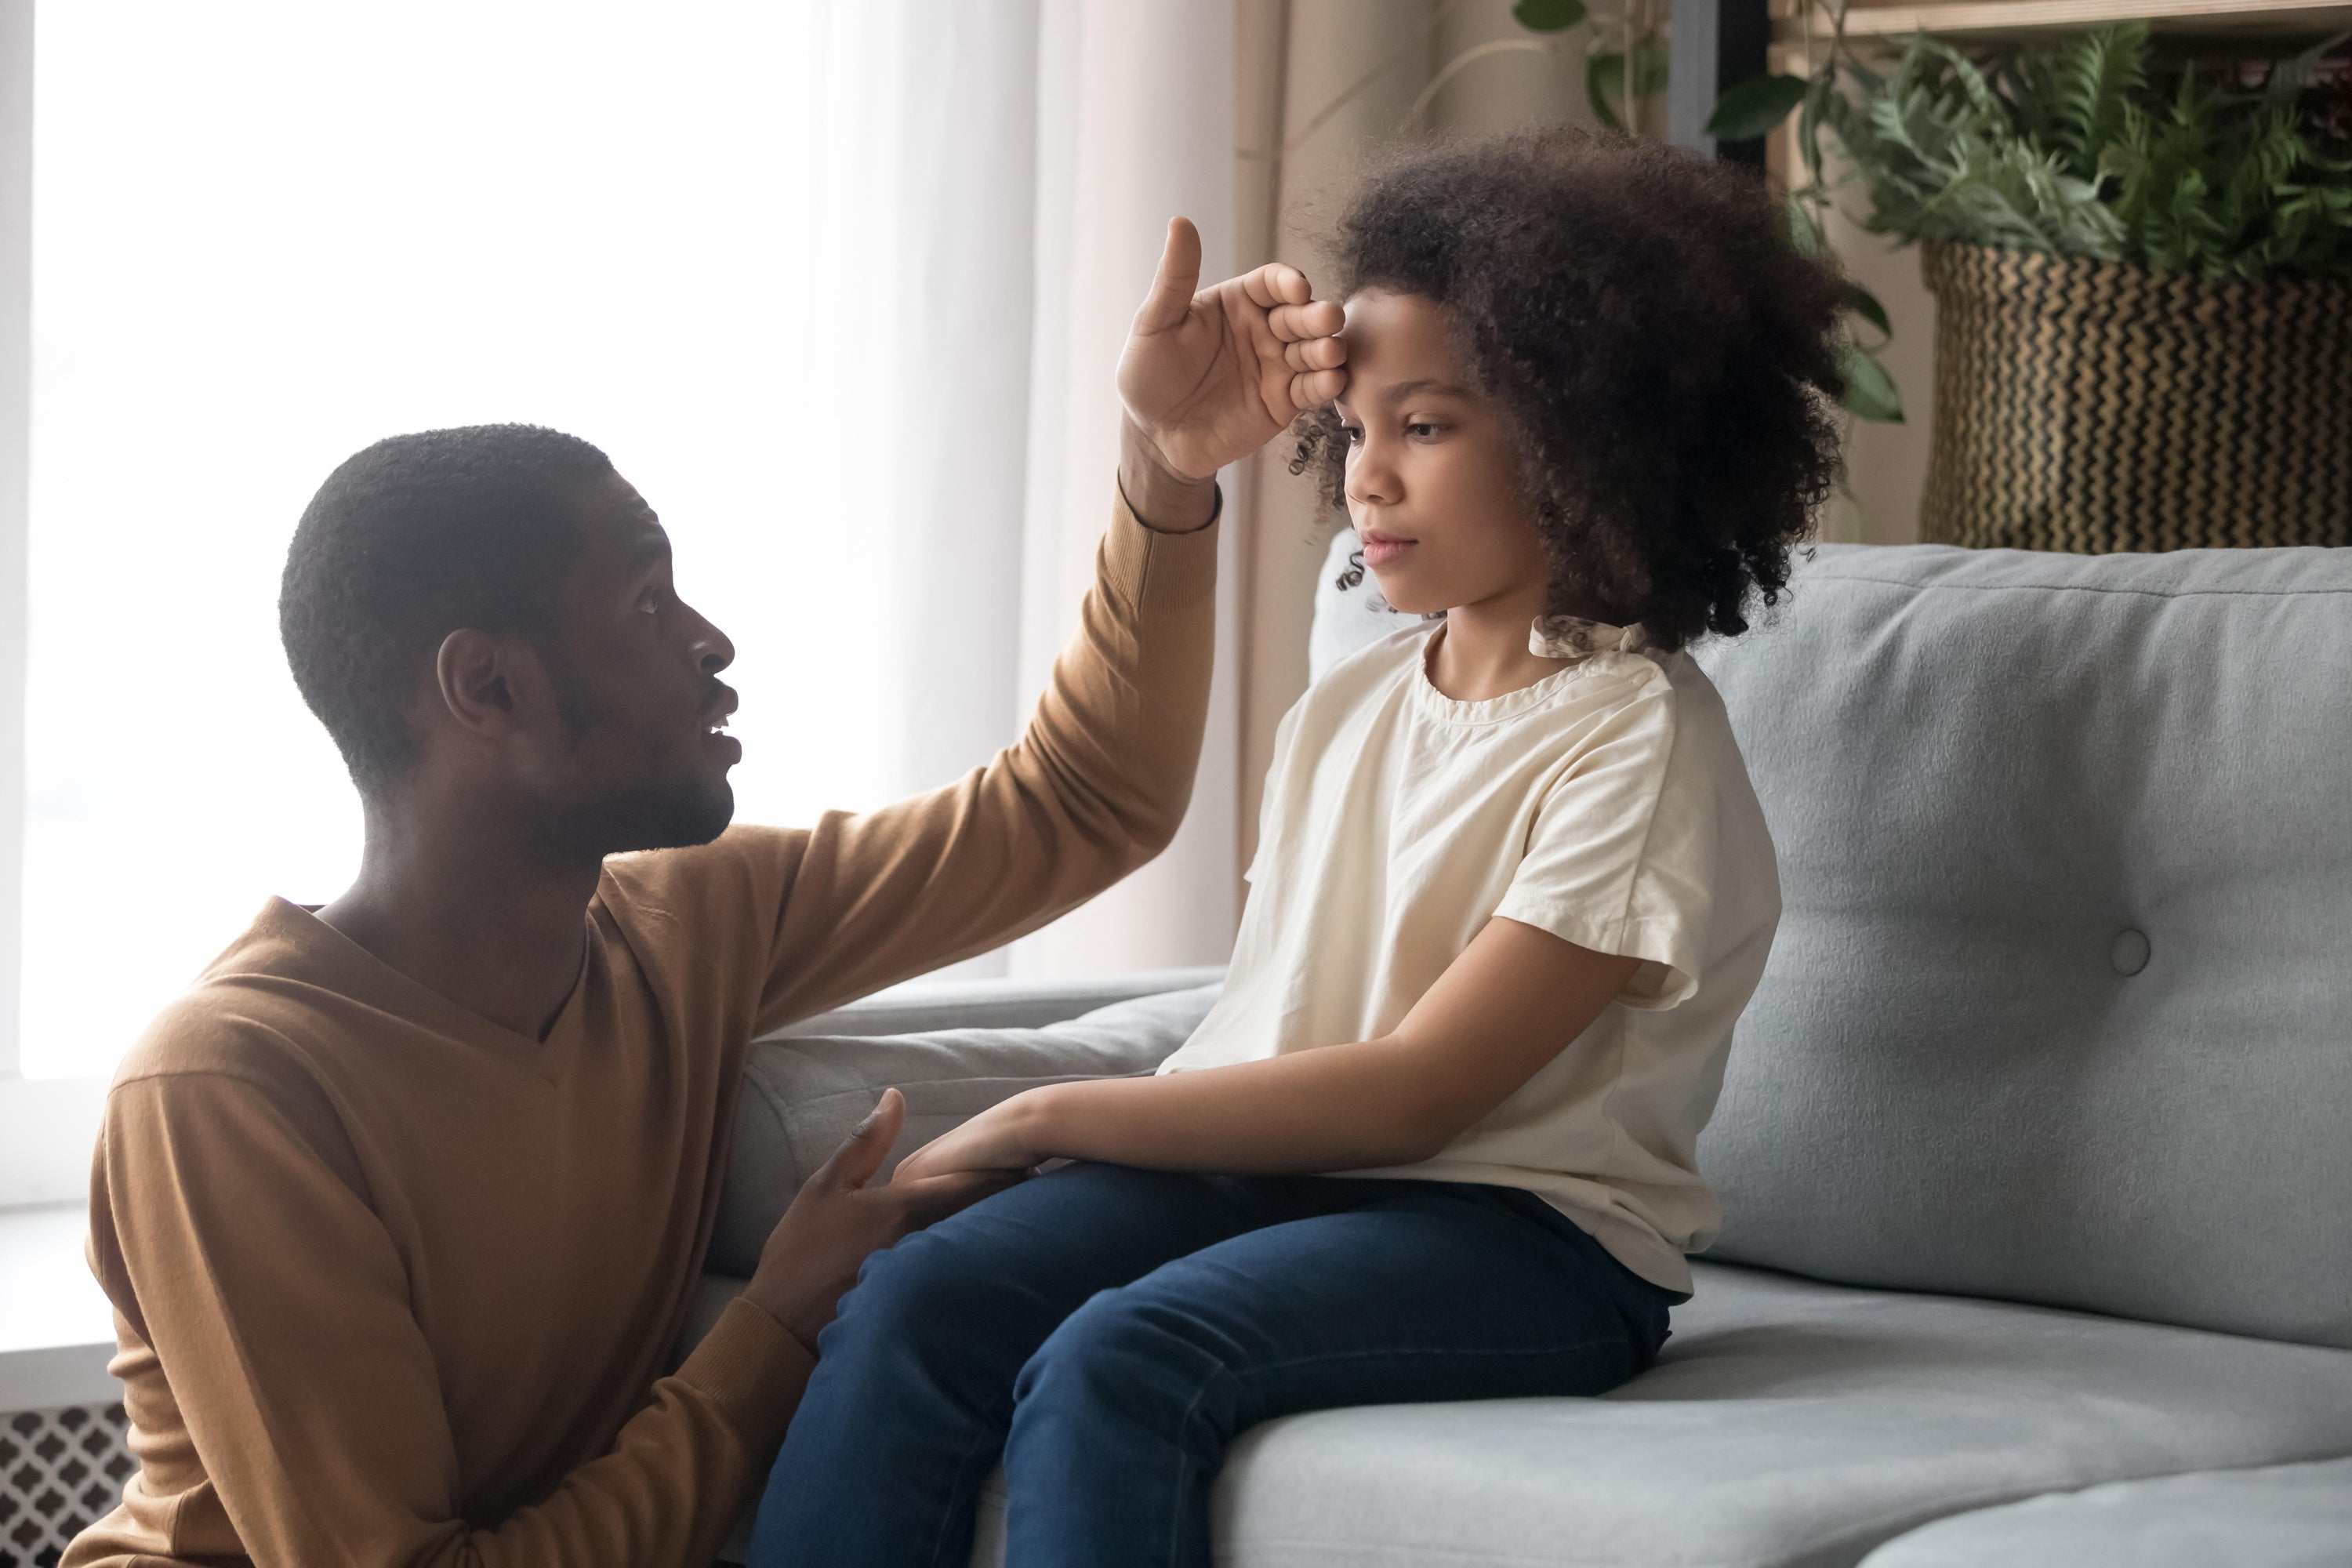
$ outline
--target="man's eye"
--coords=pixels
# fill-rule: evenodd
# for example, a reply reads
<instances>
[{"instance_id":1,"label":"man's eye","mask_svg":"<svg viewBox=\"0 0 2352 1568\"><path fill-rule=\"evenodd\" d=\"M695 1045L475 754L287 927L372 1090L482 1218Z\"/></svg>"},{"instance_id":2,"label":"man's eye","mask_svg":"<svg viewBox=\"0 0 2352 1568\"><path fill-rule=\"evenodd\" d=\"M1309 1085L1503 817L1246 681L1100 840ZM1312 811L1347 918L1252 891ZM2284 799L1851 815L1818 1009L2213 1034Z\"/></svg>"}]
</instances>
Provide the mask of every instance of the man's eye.
<instances>
[{"instance_id":1,"label":"man's eye","mask_svg":"<svg viewBox=\"0 0 2352 1568\"><path fill-rule=\"evenodd\" d=\"M635 606L636 611L643 614L657 616L660 608L657 591L649 587L640 597Z\"/></svg>"}]
</instances>

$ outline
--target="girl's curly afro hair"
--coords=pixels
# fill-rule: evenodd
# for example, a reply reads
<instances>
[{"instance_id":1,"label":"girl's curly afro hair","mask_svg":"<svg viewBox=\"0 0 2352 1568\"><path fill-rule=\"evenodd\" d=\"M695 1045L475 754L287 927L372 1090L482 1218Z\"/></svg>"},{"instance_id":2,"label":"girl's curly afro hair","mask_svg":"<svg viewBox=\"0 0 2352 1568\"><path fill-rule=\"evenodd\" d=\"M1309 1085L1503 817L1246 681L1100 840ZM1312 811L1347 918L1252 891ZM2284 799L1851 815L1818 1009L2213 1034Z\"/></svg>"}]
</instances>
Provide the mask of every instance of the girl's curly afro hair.
<instances>
[{"instance_id":1,"label":"girl's curly afro hair","mask_svg":"<svg viewBox=\"0 0 2352 1568\"><path fill-rule=\"evenodd\" d=\"M1343 296L1371 289L1423 295L1447 308L1474 374L1517 425L1525 463L1523 480L1552 566L1552 611L1602 605L1670 649L1704 635L1744 632L1751 594L1772 605L1788 581L1790 557L1841 476L1838 422L1841 279L1794 247L1772 193L1749 171L1620 135L1549 128L1408 150L1374 173L1342 221L1336 247ZM1302 416L1295 472L1315 467L1327 501L1344 507L1345 444L1329 406Z\"/></svg>"}]
</instances>

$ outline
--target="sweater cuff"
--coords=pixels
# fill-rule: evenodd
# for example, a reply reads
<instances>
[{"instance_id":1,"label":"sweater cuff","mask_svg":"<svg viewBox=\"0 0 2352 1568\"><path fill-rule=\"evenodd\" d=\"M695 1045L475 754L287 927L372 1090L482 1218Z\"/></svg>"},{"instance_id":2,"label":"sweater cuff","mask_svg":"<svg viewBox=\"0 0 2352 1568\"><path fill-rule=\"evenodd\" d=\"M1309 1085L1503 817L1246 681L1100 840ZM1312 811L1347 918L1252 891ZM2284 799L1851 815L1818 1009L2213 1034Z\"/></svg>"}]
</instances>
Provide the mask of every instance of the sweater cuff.
<instances>
[{"instance_id":1,"label":"sweater cuff","mask_svg":"<svg viewBox=\"0 0 2352 1568\"><path fill-rule=\"evenodd\" d=\"M1192 528L1181 529L1160 528L1143 519L1126 492L1123 479L1115 479L1115 489L1119 509L1139 522L1149 531L1168 536L1179 536L1203 531L1213 527L1222 518L1223 497L1221 482L1212 479L1212 507L1210 516L1202 522Z\"/></svg>"},{"instance_id":2,"label":"sweater cuff","mask_svg":"<svg viewBox=\"0 0 2352 1568\"><path fill-rule=\"evenodd\" d=\"M740 1434L749 1453L770 1451L780 1442L814 1367L814 1358L782 1324L758 1306L739 1297L729 1303L716 1323L673 1375L680 1382L704 1394Z\"/></svg>"},{"instance_id":3,"label":"sweater cuff","mask_svg":"<svg viewBox=\"0 0 2352 1568\"><path fill-rule=\"evenodd\" d=\"M1113 520L1102 541L1099 568L1105 584L1128 604L1141 605L1147 584L1154 595L1174 594L1176 603L1185 604L1213 594L1217 570L1217 544L1223 504L1221 487L1211 521L1195 530L1174 533L1154 530L1139 519L1115 481Z\"/></svg>"}]
</instances>

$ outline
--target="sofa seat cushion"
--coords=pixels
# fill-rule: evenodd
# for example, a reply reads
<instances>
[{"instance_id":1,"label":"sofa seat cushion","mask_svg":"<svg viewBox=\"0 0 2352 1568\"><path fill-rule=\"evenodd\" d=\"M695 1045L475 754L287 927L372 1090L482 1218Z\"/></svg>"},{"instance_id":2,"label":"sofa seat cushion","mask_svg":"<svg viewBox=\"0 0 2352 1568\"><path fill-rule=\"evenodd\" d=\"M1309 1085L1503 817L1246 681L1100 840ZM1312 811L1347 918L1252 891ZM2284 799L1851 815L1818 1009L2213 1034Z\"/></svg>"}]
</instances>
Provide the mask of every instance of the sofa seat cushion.
<instances>
[{"instance_id":1,"label":"sofa seat cushion","mask_svg":"<svg viewBox=\"0 0 2352 1568\"><path fill-rule=\"evenodd\" d=\"M2352 1562L2352 1458L2242 1470L2211 1471L2105 1485L1953 1517L1905 1535L1870 1554L1865 1568L2342 1568Z\"/></svg>"},{"instance_id":2,"label":"sofa seat cushion","mask_svg":"<svg viewBox=\"0 0 2352 1568\"><path fill-rule=\"evenodd\" d=\"M2267 1465L2352 1452L2352 1352L2029 1307L1828 1286L1757 1270L1699 1264L1696 1298L1675 1313L1675 1332L1655 1369L1606 1398L1375 1407L1297 1415L1257 1427L1234 1447L1214 1498L1220 1562L1234 1568L1395 1568L1399 1565L1681 1564L1751 1568L1855 1563L1877 1544L1942 1516L2063 1489L2207 1468ZM1002 1563L1002 1490L984 1502L976 1564Z\"/></svg>"}]
</instances>

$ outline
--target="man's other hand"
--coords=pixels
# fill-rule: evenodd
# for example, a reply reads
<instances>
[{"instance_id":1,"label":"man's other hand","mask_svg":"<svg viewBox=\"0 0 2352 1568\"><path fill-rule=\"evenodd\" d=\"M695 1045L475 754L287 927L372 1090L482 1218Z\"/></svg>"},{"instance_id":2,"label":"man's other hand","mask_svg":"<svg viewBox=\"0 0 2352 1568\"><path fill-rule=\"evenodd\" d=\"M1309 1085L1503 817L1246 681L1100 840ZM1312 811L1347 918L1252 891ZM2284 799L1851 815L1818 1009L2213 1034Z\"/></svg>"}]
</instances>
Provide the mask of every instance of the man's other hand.
<instances>
[{"instance_id":1,"label":"man's other hand","mask_svg":"<svg viewBox=\"0 0 2352 1568\"><path fill-rule=\"evenodd\" d=\"M1308 279L1293 267L1273 263L1202 291L1198 288L1202 252L1200 236L1189 219L1172 219L1158 274L1138 315L1119 364L1118 382L1129 421L1160 464L1178 480L1199 484L1213 479L1220 468L1254 452L1288 426L1298 412L1334 398L1345 386L1342 310L1334 302L1314 300Z\"/></svg>"},{"instance_id":2,"label":"man's other hand","mask_svg":"<svg viewBox=\"0 0 2352 1568\"><path fill-rule=\"evenodd\" d=\"M850 1289L866 1256L1015 1182L1018 1176L999 1172L966 1172L896 1184L872 1185L904 1123L905 1105L899 1091L891 1088L873 1111L802 1188L766 1243L745 1298L770 1313L814 1353L818 1334L835 1317L839 1300Z\"/></svg>"}]
</instances>

